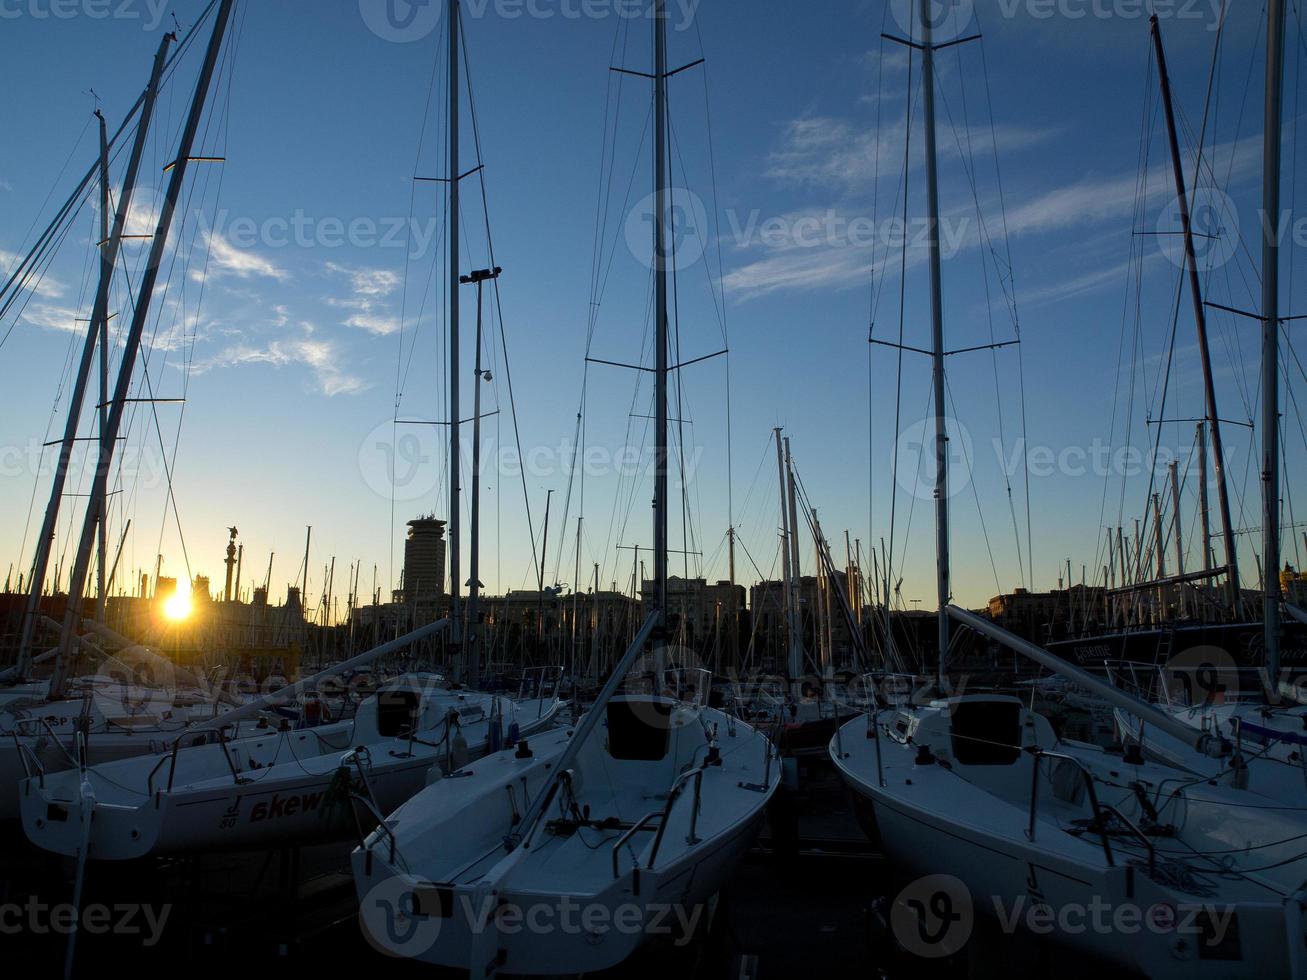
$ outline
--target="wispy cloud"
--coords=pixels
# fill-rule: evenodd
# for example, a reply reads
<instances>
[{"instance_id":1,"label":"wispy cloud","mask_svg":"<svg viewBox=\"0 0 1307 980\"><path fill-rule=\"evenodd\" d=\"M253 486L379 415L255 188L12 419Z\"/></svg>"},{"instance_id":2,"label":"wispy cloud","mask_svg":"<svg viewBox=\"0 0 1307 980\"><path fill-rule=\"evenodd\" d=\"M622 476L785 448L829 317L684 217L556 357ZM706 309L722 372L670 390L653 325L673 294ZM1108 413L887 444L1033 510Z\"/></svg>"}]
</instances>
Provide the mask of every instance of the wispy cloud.
<instances>
[{"instance_id":1,"label":"wispy cloud","mask_svg":"<svg viewBox=\"0 0 1307 980\"><path fill-rule=\"evenodd\" d=\"M364 330L374 335L383 336L395 333L400 327L398 318L370 313L356 313L346 319L345 324L350 327Z\"/></svg>"},{"instance_id":2,"label":"wispy cloud","mask_svg":"<svg viewBox=\"0 0 1307 980\"><path fill-rule=\"evenodd\" d=\"M733 270L726 274L723 280L725 290L742 300L756 299L782 290L827 288L848 288L870 282L870 253L866 249L826 247L820 248L782 251Z\"/></svg>"},{"instance_id":3,"label":"wispy cloud","mask_svg":"<svg viewBox=\"0 0 1307 980\"><path fill-rule=\"evenodd\" d=\"M47 271L37 279L29 283L29 287L34 294L49 299L60 299L66 292L66 286L55 277L50 275ZM0 272L4 273L5 280L16 269L22 260L20 256L14 253L0 249Z\"/></svg>"},{"instance_id":4,"label":"wispy cloud","mask_svg":"<svg viewBox=\"0 0 1307 980\"><path fill-rule=\"evenodd\" d=\"M289 273L268 259L251 250L234 247L227 239L217 232L208 232L204 237L209 256L207 275L212 278L228 275L243 279L258 277L284 281L290 278Z\"/></svg>"},{"instance_id":5,"label":"wispy cloud","mask_svg":"<svg viewBox=\"0 0 1307 980\"><path fill-rule=\"evenodd\" d=\"M790 121L785 127L781 145L768 156L765 176L788 182L862 186L869 187L876 178L878 168L887 173L901 158L905 128L902 121L881 128L879 134L870 128L861 128L848 120L819 116L811 116ZM957 156L963 147L976 154L989 153L996 144L999 152L1009 154L1044 142L1056 135L1057 130L1050 128L1039 129L1000 123L994 129L975 127L959 133L957 140L940 140L939 151L942 157Z\"/></svg>"},{"instance_id":6,"label":"wispy cloud","mask_svg":"<svg viewBox=\"0 0 1307 980\"><path fill-rule=\"evenodd\" d=\"M39 328L64 332L78 332L85 329L85 324L78 322L79 311L72 308L46 303L33 303L23 311L22 320Z\"/></svg>"},{"instance_id":7,"label":"wispy cloud","mask_svg":"<svg viewBox=\"0 0 1307 980\"><path fill-rule=\"evenodd\" d=\"M256 364L266 364L278 368L293 365L301 365L310 369L314 379L314 389L329 397L359 393L367 389L368 384L360 378L348 372L343 366L345 358L340 345L332 340L315 336L314 328L308 324L300 324L302 334L298 337L276 338L262 345L246 343L235 344L202 361L197 361L193 368L197 374L216 368L225 368Z\"/></svg>"},{"instance_id":8,"label":"wispy cloud","mask_svg":"<svg viewBox=\"0 0 1307 980\"><path fill-rule=\"evenodd\" d=\"M390 270L346 267L335 263L328 263L327 267L329 271L348 277L355 296L380 299L391 295L400 285L401 280L398 274Z\"/></svg>"},{"instance_id":9,"label":"wispy cloud","mask_svg":"<svg viewBox=\"0 0 1307 980\"><path fill-rule=\"evenodd\" d=\"M349 327L364 330L375 335L389 335L400 329L400 319L389 312L389 305L386 301L398 288L401 283L401 277L392 270L349 267L329 262L326 267L329 273L346 278L349 282L350 294L344 297L327 297L328 304L336 307L356 311L345 319L344 324Z\"/></svg>"}]
</instances>

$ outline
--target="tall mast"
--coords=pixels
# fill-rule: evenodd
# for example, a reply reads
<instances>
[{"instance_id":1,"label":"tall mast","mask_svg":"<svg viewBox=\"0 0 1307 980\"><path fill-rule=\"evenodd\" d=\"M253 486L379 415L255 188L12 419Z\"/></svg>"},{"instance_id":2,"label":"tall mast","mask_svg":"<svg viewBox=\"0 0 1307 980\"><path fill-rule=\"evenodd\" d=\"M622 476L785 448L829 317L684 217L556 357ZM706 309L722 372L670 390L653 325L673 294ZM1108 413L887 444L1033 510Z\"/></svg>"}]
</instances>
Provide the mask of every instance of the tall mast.
<instances>
[{"instance_id":1,"label":"tall mast","mask_svg":"<svg viewBox=\"0 0 1307 980\"><path fill-rule=\"evenodd\" d=\"M97 469L86 511L74 568L60 643L60 653L50 685L50 697L59 696L83 603L85 585L98 517L103 510L114 449L131 386L134 369L171 227L203 114L207 96L235 0L223 0L215 19L214 27L181 139L140 287L131 325L127 334L107 427L100 435Z\"/></svg>"},{"instance_id":2,"label":"tall mast","mask_svg":"<svg viewBox=\"0 0 1307 980\"><path fill-rule=\"evenodd\" d=\"M131 150L112 232L101 245L99 282L90 322L70 400L69 409L50 496L37 542L29 583L29 592L20 634L18 674L25 677L31 661L33 632L39 615L40 601L57 524L59 511L97 341L102 323L106 322L109 293L157 96L161 76L165 66L168 46L176 37L165 33L157 50L150 79L145 90L135 139ZM102 420L100 434L103 438L107 420Z\"/></svg>"},{"instance_id":3,"label":"tall mast","mask_svg":"<svg viewBox=\"0 0 1307 980\"><path fill-rule=\"evenodd\" d=\"M668 560L668 280L667 274L669 233L667 223L670 217L667 187L667 48L665 0L653 0L655 115L654 267L655 277L655 470L654 507L654 607L660 619L655 635L655 645L661 646L666 623Z\"/></svg>"},{"instance_id":4,"label":"tall mast","mask_svg":"<svg viewBox=\"0 0 1307 980\"><path fill-rule=\"evenodd\" d=\"M1280 197L1285 10L1282 0L1268 0L1268 25L1264 137L1262 230L1263 234L1262 283L1262 429L1264 638L1268 687L1272 695L1278 688L1280 661L1280 585L1278 392L1279 264Z\"/></svg>"},{"instance_id":5,"label":"tall mast","mask_svg":"<svg viewBox=\"0 0 1307 980\"><path fill-rule=\"evenodd\" d=\"M449 256L449 385L450 391L449 512L450 602L449 616L452 626L452 637L455 647L461 641L460 594L460 405L459 308L460 263L459 246L460 217L459 204L459 122L460 100L459 65L459 0L449 0L449 44L448 49L449 71L448 200Z\"/></svg>"},{"instance_id":6,"label":"tall mast","mask_svg":"<svg viewBox=\"0 0 1307 980\"><path fill-rule=\"evenodd\" d=\"M794 474L790 442L787 436L784 440L786 466L788 521L788 541L790 552L790 589L792 634L791 667L794 679L800 677L806 669L805 644L802 611L802 588L797 505Z\"/></svg>"},{"instance_id":7,"label":"tall mast","mask_svg":"<svg viewBox=\"0 0 1307 980\"><path fill-rule=\"evenodd\" d=\"M1205 310L1195 251L1189 202L1178 138L1170 83L1157 14L1150 19L1152 37L1157 61L1175 185L1183 236L1186 269L1194 312L1203 377L1207 420L1210 425L1220 516L1225 544L1228 602L1236 617L1239 611L1240 597L1237 551L1225 474L1221 430L1210 358Z\"/></svg>"},{"instance_id":8,"label":"tall mast","mask_svg":"<svg viewBox=\"0 0 1307 980\"><path fill-rule=\"evenodd\" d=\"M475 685L480 679L480 592L481 586L479 581L481 437L481 388L490 373L482 368L483 306L482 302L484 282L497 278L502 269L496 268L476 271L460 280L464 284L475 283L477 292L474 380L473 442L469 577L467 655L467 681Z\"/></svg>"},{"instance_id":9,"label":"tall mast","mask_svg":"<svg viewBox=\"0 0 1307 980\"><path fill-rule=\"evenodd\" d=\"M802 673L802 659L796 652L799 646L797 639L797 627L794 611L793 586L790 564L791 553L789 519L788 492L781 428L774 428L780 493L782 588L787 657L787 672L791 680L797 679Z\"/></svg>"},{"instance_id":10,"label":"tall mast","mask_svg":"<svg viewBox=\"0 0 1307 980\"><path fill-rule=\"evenodd\" d=\"M936 472L935 490L938 625L937 681L942 690L949 642L949 624L946 610L951 598L949 553L948 458L945 403L944 344L942 300L942 276L939 234L939 204L937 162L931 0L920 0L921 40L927 180L927 215L931 310Z\"/></svg>"},{"instance_id":11,"label":"tall mast","mask_svg":"<svg viewBox=\"0 0 1307 980\"><path fill-rule=\"evenodd\" d=\"M1196 436L1198 448L1200 526L1202 542L1202 569L1211 569L1213 559L1211 543L1210 521L1208 499L1206 426L1204 422L1198 422Z\"/></svg>"},{"instance_id":12,"label":"tall mast","mask_svg":"<svg viewBox=\"0 0 1307 980\"><path fill-rule=\"evenodd\" d=\"M109 180L109 145L106 120L98 108L95 113L99 124L101 195L100 249L107 248L109 237L109 211L111 198ZM100 318L98 335L99 353L99 384L98 433L102 433L107 425L109 386L109 353L107 316ZM98 519L97 546L97 596L95 619L103 625L105 618L107 578L106 560L107 544L107 505L102 507Z\"/></svg>"}]
</instances>

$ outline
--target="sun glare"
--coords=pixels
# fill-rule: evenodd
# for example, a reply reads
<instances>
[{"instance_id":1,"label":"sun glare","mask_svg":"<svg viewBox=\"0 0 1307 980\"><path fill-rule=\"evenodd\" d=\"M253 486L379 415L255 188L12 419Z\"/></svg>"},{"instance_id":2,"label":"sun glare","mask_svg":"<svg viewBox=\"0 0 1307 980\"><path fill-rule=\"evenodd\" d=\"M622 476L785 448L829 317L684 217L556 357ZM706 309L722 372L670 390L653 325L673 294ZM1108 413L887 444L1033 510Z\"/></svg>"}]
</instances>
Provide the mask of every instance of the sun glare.
<instances>
[{"instance_id":1,"label":"sun glare","mask_svg":"<svg viewBox=\"0 0 1307 980\"><path fill-rule=\"evenodd\" d=\"M189 595L178 592L169 597L164 604L164 614L166 618L174 622L180 622L188 618L192 611L192 603Z\"/></svg>"}]
</instances>

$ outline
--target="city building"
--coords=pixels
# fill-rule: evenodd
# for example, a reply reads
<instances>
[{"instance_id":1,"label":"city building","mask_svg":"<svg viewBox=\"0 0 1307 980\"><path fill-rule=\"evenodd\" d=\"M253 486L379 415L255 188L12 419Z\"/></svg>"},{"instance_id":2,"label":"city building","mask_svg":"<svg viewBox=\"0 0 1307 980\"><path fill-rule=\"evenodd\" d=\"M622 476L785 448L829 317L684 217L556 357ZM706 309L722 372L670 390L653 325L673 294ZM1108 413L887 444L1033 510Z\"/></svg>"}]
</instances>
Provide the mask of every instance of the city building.
<instances>
[{"instance_id":1,"label":"city building","mask_svg":"<svg viewBox=\"0 0 1307 980\"><path fill-rule=\"evenodd\" d=\"M409 603L428 603L445 595L445 568L446 558L445 521L435 519L434 516L423 516L408 522L408 535L405 543L403 577L403 601Z\"/></svg>"}]
</instances>

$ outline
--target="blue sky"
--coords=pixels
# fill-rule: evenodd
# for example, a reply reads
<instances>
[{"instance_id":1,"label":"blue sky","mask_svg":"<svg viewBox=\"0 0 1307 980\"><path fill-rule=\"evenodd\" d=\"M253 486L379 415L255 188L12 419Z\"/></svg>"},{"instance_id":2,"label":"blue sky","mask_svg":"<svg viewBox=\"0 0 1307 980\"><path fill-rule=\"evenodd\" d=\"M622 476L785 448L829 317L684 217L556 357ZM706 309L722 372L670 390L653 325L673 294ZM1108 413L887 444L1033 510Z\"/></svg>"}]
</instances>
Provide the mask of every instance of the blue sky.
<instances>
[{"instance_id":1,"label":"blue sky","mask_svg":"<svg viewBox=\"0 0 1307 980\"><path fill-rule=\"evenodd\" d=\"M122 568L192 572L220 580L227 525L240 527L248 583L262 581L272 551L274 596L299 573L306 524L314 526L309 593L321 592L322 567L334 554L339 598L350 562L361 561L361 592L399 576L402 521L426 510L447 517L440 429L391 424L399 418L445 421L446 399L440 186L411 178L443 175L443 25L405 44L378 35L374 0L248 0L240 5L233 72L224 69L201 149L227 163L198 166L149 357L157 396L188 399L158 407L162 439L142 410L127 443L149 451L118 485L111 533L132 517ZM777 507L771 428L784 425L809 495L842 563L844 529L867 544L889 534L895 432L902 432L894 549L905 600L934 605L930 498L911 493L913 426L927 414L928 362L907 354L897 428L895 354L866 344L875 287L876 336L897 338L900 250L884 246L886 222L899 213L908 59L879 35L900 30L882 0L845 0L808 6L760 0L672 7L671 64L708 61L672 80L673 169L690 230L677 284L683 361L729 347L732 493L728 494L725 358L682 371L688 492L672 523L674 548L704 553L672 567L724 578L728 499L740 530L739 579L775 574ZM1015 294L1023 344L1035 586L1049 588L1068 556L1078 568L1100 562L1100 525L1141 515L1147 475L1121 483L1094 470L1095 454L1149 443L1144 418L1168 347L1179 269L1165 254L1174 238L1131 234L1164 228L1171 194L1145 18L1132 2L978 0L982 41L939 54L942 208L958 238L944 265L949 346L970 347L1015 335L1001 286ZM629 370L584 364L584 355L647 364L649 276L638 203L650 188L646 82L608 72L612 62L649 70L648 22L620 17L621 3L466 3L467 36L503 312L536 533L553 488L547 580L572 582L581 493L565 473L585 382L585 438L595 454L585 485L581 580L629 583L631 553L616 545L649 545L648 481L614 474L611 461L625 445L644 451L651 394ZM0 264L7 266L95 158L92 88L114 125L141 90L161 29L194 21L202 2L159 4L81 2L60 18L46 0L4 0L0 29ZM950 357L950 390L973 457L953 501L956 596L971 605L1032 578L1014 544L1013 513L1026 552L1018 356L1010 349ZM1 351L0 555L24 565L48 480L30 462L50 422L79 316L86 316L94 209L88 206ZM1258 11L1239 7L1227 22L1205 145L1213 184L1227 194L1246 247L1204 252L1212 300L1254 306L1262 66ZM498 454L513 441L499 320L488 316L487 428L482 579L492 591L534 583L520 477ZM1215 35L1209 2L1164 7L1168 59L1186 127L1200 128ZM1221 415L1238 422L1256 416L1256 326L1212 318ZM143 178L158 194L199 62L192 52L163 96ZM1180 307L1167 419L1202 414L1188 296ZM924 251L908 235L904 343L929 343ZM1249 431L1232 425L1226 435L1242 528L1259 524ZM488 264L478 177L465 180L466 271ZM1291 22L1285 204L1291 208L1300 171L1291 150L1301 42ZM915 99L907 226L923 210L919 105ZM474 293L463 292L464 417L470 416ZM1193 568L1196 488L1186 481L1182 523ZM168 459L185 548L157 474ZM1285 450L1295 473L1305 445L1291 414ZM1186 453L1193 425L1166 427L1162 442ZM987 255L1010 253L1013 276L1002 284ZM1011 508L999 459L1018 459ZM593 290L597 226L602 231L602 291ZM388 452L402 474L392 517ZM464 103L465 170L477 162ZM125 253L135 276L143 247Z\"/></svg>"}]
</instances>

